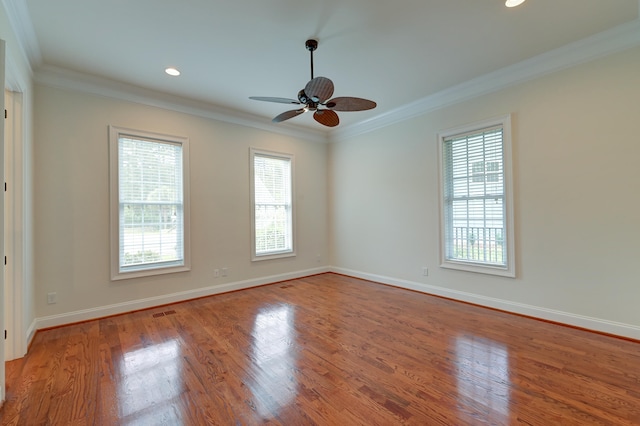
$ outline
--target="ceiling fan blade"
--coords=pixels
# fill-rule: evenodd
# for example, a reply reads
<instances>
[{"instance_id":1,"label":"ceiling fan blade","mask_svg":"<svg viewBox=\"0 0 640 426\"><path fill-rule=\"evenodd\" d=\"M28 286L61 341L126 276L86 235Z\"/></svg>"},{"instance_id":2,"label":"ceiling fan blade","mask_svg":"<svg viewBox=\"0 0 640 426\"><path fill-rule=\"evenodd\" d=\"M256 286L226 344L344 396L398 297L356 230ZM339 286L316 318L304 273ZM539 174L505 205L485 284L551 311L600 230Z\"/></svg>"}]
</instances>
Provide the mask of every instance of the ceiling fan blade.
<instances>
[{"instance_id":1,"label":"ceiling fan blade","mask_svg":"<svg viewBox=\"0 0 640 426\"><path fill-rule=\"evenodd\" d=\"M291 104L299 104L301 103L297 100L287 98L273 97L263 97L251 96L253 97L249 97L249 99L263 101L280 103Z\"/></svg>"},{"instance_id":2,"label":"ceiling fan blade","mask_svg":"<svg viewBox=\"0 0 640 426\"><path fill-rule=\"evenodd\" d=\"M291 110L280 114L272 119L272 122L277 123L284 121L297 116L305 112L304 108L297 110Z\"/></svg>"},{"instance_id":3,"label":"ceiling fan blade","mask_svg":"<svg viewBox=\"0 0 640 426\"><path fill-rule=\"evenodd\" d=\"M313 114L313 118L319 123L329 127L336 127L339 123L339 118L337 114L333 111L329 110L315 110L317 111Z\"/></svg>"},{"instance_id":4,"label":"ceiling fan blade","mask_svg":"<svg viewBox=\"0 0 640 426\"><path fill-rule=\"evenodd\" d=\"M351 97L336 97L326 102L325 106L330 109L336 111L360 111L372 109L377 106L376 102L361 98Z\"/></svg>"},{"instance_id":5,"label":"ceiling fan blade","mask_svg":"<svg viewBox=\"0 0 640 426\"><path fill-rule=\"evenodd\" d=\"M304 92L309 98L315 102L322 103L333 95L334 86L331 80L327 78L323 77L316 77L309 81L305 87Z\"/></svg>"}]
</instances>

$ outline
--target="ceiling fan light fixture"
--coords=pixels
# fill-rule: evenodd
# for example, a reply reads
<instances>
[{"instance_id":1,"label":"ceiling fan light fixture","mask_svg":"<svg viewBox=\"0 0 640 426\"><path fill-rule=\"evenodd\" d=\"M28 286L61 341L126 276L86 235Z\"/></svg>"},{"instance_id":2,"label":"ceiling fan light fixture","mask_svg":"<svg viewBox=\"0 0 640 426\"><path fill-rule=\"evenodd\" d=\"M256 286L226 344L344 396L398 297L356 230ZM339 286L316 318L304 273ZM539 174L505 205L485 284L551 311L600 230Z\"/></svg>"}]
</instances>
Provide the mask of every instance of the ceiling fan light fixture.
<instances>
[{"instance_id":1,"label":"ceiling fan light fixture","mask_svg":"<svg viewBox=\"0 0 640 426\"><path fill-rule=\"evenodd\" d=\"M510 8L513 7L519 6L520 4L524 3L525 0L506 0L505 2L505 6Z\"/></svg>"},{"instance_id":2,"label":"ceiling fan light fixture","mask_svg":"<svg viewBox=\"0 0 640 426\"><path fill-rule=\"evenodd\" d=\"M179 70L173 67L169 67L165 69L165 73L171 76L178 76L181 74Z\"/></svg>"}]
</instances>

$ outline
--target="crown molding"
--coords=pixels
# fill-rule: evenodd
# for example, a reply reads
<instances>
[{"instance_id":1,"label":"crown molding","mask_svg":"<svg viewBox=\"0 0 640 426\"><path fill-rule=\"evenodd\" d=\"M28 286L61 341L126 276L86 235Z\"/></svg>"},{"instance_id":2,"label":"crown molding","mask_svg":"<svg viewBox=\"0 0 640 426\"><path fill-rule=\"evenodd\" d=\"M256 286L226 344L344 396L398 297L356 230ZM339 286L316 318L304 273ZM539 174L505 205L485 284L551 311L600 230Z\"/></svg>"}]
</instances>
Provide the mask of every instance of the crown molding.
<instances>
[{"instance_id":1,"label":"crown molding","mask_svg":"<svg viewBox=\"0 0 640 426\"><path fill-rule=\"evenodd\" d=\"M435 110L544 76L548 74L635 47L640 46L640 18L633 21L539 55L441 91L395 109L354 124L330 132L329 137L331 142L339 142L428 113Z\"/></svg>"},{"instance_id":2,"label":"crown molding","mask_svg":"<svg viewBox=\"0 0 640 426\"><path fill-rule=\"evenodd\" d=\"M147 89L132 85L92 75L57 67L45 65L34 73L34 81L39 84L51 87L77 91L131 102L230 123L311 141L324 143L328 141L327 132L293 125L272 124L270 120L250 114L234 111L211 104Z\"/></svg>"},{"instance_id":3,"label":"crown molding","mask_svg":"<svg viewBox=\"0 0 640 426\"><path fill-rule=\"evenodd\" d=\"M41 67L42 58L26 2L15 0L0 0L6 11L23 53L32 69L36 69L33 80L42 84L115 98L176 111L317 142L338 142L410 119L447 106L500 90L564 69L640 45L640 18L630 22L490 73L433 94L395 109L356 123L328 131L314 129L287 123L275 125L261 117L220 107L215 105L166 94L82 73L49 66Z\"/></svg>"},{"instance_id":4,"label":"crown molding","mask_svg":"<svg viewBox=\"0 0 640 426\"><path fill-rule=\"evenodd\" d=\"M26 1L12 0L1 0L3 6L7 14L11 26L20 46L20 49L31 69L34 69L42 63L42 57L34 28L31 19Z\"/></svg>"}]
</instances>

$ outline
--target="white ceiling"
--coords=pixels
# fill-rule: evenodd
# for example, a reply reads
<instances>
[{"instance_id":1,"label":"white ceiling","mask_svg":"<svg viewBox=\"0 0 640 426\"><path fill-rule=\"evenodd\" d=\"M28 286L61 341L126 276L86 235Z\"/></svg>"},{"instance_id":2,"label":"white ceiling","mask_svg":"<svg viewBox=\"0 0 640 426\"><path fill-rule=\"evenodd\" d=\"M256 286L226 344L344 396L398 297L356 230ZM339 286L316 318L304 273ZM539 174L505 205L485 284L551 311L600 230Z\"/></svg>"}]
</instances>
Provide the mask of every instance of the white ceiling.
<instances>
[{"instance_id":1,"label":"white ceiling","mask_svg":"<svg viewBox=\"0 0 640 426\"><path fill-rule=\"evenodd\" d=\"M309 53L304 46L305 39L318 38L319 46L314 55L315 74L331 78L335 85L335 96L355 96L375 100L379 106L372 111L339 113L342 127L381 116L406 105L470 80L638 19L639 0L529 0L517 8L506 8L503 0L184 0L179 1L157 0L27 0L21 21L32 23L35 35L28 48L35 71L42 67L59 67L209 104L215 109L252 116L265 123L291 106L248 100L249 95L294 98L310 78ZM329 131L306 114L279 125L295 125ZM168 66L175 66L183 72L179 78L169 77L163 71Z\"/></svg>"}]
</instances>

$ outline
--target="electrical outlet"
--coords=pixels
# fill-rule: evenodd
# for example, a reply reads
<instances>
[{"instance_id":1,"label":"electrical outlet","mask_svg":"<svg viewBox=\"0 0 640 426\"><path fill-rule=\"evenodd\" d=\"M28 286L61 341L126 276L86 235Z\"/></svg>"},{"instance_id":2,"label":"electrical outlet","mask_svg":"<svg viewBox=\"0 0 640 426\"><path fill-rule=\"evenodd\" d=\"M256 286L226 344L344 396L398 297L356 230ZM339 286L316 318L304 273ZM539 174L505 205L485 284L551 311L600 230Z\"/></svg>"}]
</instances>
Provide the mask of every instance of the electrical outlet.
<instances>
[{"instance_id":1,"label":"electrical outlet","mask_svg":"<svg viewBox=\"0 0 640 426\"><path fill-rule=\"evenodd\" d=\"M57 293L55 292L51 292L47 294L47 303L49 304L53 304L57 303Z\"/></svg>"},{"instance_id":2,"label":"electrical outlet","mask_svg":"<svg viewBox=\"0 0 640 426\"><path fill-rule=\"evenodd\" d=\"M428 267L423 267L422 270L422 275L424 276L428 276L429 274L429 272Z\"/></svg>"},{"instance_id":3,"label":"electrical outlet","mask_svg":"<svg viewBox=\"0 0 640 426\"><path fill-rule=\"evenodd\" d=\"M228 275L229 268L225 267L223 267L221 271L222 271L222 277L227 277Z\"/></svg>"}]
</instances>

